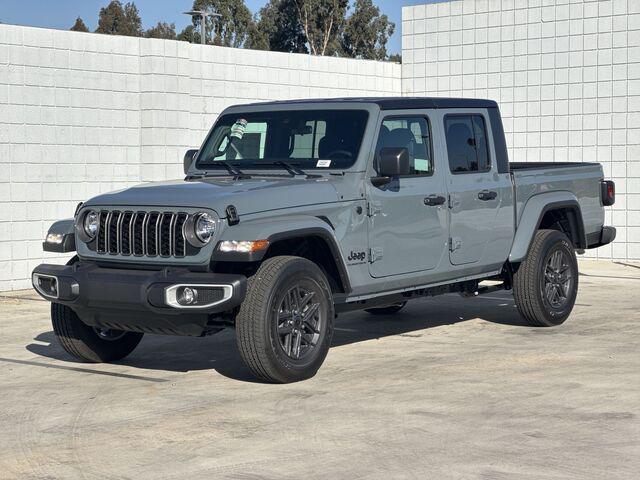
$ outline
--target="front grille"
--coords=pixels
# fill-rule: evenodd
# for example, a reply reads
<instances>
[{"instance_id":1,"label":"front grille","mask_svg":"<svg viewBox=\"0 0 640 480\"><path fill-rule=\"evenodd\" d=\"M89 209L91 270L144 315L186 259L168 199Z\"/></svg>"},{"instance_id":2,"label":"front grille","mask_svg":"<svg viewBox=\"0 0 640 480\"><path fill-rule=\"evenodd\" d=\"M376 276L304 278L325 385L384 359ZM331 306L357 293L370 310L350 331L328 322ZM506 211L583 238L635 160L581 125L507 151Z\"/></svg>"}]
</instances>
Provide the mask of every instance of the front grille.
<instances>
[{"instance_id":1,"label":"front grille","mask_svg":"<svg viewBox=\"0 0 640 480\"><path fill-rule=\"evenodd\" d=\"M110 211L102 210L99 217L99 228L95 243L95 252L102 254L130 256L167 257L185 257L187 253L187 242L184 234L183 227L189 216L187 213L127 211Z\"/></svg>"}]
</instances>

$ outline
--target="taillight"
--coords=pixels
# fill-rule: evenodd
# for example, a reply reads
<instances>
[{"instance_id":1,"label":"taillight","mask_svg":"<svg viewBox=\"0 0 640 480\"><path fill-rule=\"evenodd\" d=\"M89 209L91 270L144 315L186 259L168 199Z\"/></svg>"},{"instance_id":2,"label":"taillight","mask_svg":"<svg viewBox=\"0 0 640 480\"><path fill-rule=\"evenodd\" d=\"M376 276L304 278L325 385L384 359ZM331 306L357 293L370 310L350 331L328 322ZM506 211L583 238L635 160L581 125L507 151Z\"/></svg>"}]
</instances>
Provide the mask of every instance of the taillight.
<instances>
[{"instance_id":1,"label":"taillight","mask_svg":"<svg viewBox=\"0 0 640 480\"><path fill-rule=\"evenodd\" d=\"M608 180L601 182L601 194L602 202L604 206L612 206L615 202L615 182Z\"/></svg>"}]
</instances>

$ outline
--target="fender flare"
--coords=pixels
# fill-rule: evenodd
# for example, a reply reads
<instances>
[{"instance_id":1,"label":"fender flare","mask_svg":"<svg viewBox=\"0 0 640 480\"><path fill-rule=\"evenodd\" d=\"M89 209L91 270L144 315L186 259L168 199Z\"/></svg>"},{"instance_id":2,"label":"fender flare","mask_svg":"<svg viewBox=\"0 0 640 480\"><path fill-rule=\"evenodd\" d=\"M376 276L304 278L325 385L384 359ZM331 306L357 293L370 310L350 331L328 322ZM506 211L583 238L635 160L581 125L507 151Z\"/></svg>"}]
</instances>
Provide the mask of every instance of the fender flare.
<instances>
[{"instance_id":1,"label":"fender flare","mask_svg":"<svg viewBox=\"0 0 640 480\"><path fill-rule=\"evenodd\" d=\"M351 291L351 287L347 269L332 226L326 219L310 216L296 215L272 219L246 220L230 228L225 229L219 241L232 240L241 241L268 240L270 245L283 240L288 240L306 237L320 237L328 246L334 261L344 289L347 293ZM210 260L224 262L260 262L268 251L262 251L250 253L224 253L216 246Z\"/></svg>"},{"instance_id":2,"label":"fender flare","mask_svg":"<svg viewBox=\"0 0 640 480\"><path fill-rule=\"evenodd\" d=\"M54 234L58 234L63 236L63 239L61 243L51 243L46 241L46 237L42 245L43 245L43 250L48 252L65 253L76 252L75 237L75 220L73 219L67 219L54 222L48 230L47 235Z\"/></svg>"},{"instance_id":3,"label":"fender flare","mask_svg":"<svg viewBox=\"0 0 640 480\"><path fill-rule=\"evenodd\" d=\"M573 193L566 191L552 192L535 195L528 200L523 207L522 213L518 222L514 239L509 257L509 262L514 263L522 261L527 255L531 243L536 232L539 228L545 214L551 211L563 208L567 208L573 211L575 216L575 227L577 231L578 244L575 248L586 248L586 239L582 214L578 200Z\"/></svg>"}]
</instances>

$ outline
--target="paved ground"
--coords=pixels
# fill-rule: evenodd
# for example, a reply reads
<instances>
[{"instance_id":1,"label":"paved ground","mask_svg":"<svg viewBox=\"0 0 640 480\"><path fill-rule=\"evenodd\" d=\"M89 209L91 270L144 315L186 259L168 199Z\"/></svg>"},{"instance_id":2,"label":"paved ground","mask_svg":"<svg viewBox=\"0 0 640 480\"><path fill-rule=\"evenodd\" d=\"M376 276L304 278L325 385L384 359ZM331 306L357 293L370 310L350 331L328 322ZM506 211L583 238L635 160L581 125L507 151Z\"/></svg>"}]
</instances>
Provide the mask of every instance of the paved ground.
<instances>
[{"instance_id":1,"label":"paved ground","mask_svg":"<svg viewBox=\"0 0 640 480\"><path fill-rule=\"evenodd\" d=\"M25 292L0 300L0 478L5 479L134 479L264 478L273 479L452 479L638 479L640 462L640 266L583 263L579 298L573 314L566 325L552 329L534 329L522 325L509 294L503 292L467 301L455 295L416 302L397 316L375 319L361 312L340 317L335 344L318 376L307 382L282 386L254 383L236 352L232 330L206 339L147 336L129 359L114 366L73 363L56 344L49 322L48 305Z\"/></svg>"}]
</instances>

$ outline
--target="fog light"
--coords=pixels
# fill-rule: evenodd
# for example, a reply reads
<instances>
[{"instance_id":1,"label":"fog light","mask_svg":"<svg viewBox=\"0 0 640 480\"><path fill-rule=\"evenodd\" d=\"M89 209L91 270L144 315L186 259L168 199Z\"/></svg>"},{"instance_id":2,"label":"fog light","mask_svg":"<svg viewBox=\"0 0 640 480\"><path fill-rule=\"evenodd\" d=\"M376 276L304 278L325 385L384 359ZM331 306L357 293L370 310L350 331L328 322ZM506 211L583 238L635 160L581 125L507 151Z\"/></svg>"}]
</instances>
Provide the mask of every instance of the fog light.
<instances>
[{"instance_id":1,"label":"fog light","mask_svg":"<svg viewBox=\"0 0 640 480\"><path fill-rule=\"evenodd\" d=\"M181 293L179 297L178 302L182 305L191 305L197 302L198 294L197 290L189 287L185 287Z\"/></svg>"},{"instance_id":2,"label":"fog light","mask_svg":"<svg viewBox=\"0 0 640 480\"><path fill-rule=\"evenodd\" d=\"M38 292L44 296L49 298L53 298L57 299L59 295L58 288L58 282L56 277L52 276L37 274L33 274L32 283L34 287Z\"/></svg>"}]
</instances>

